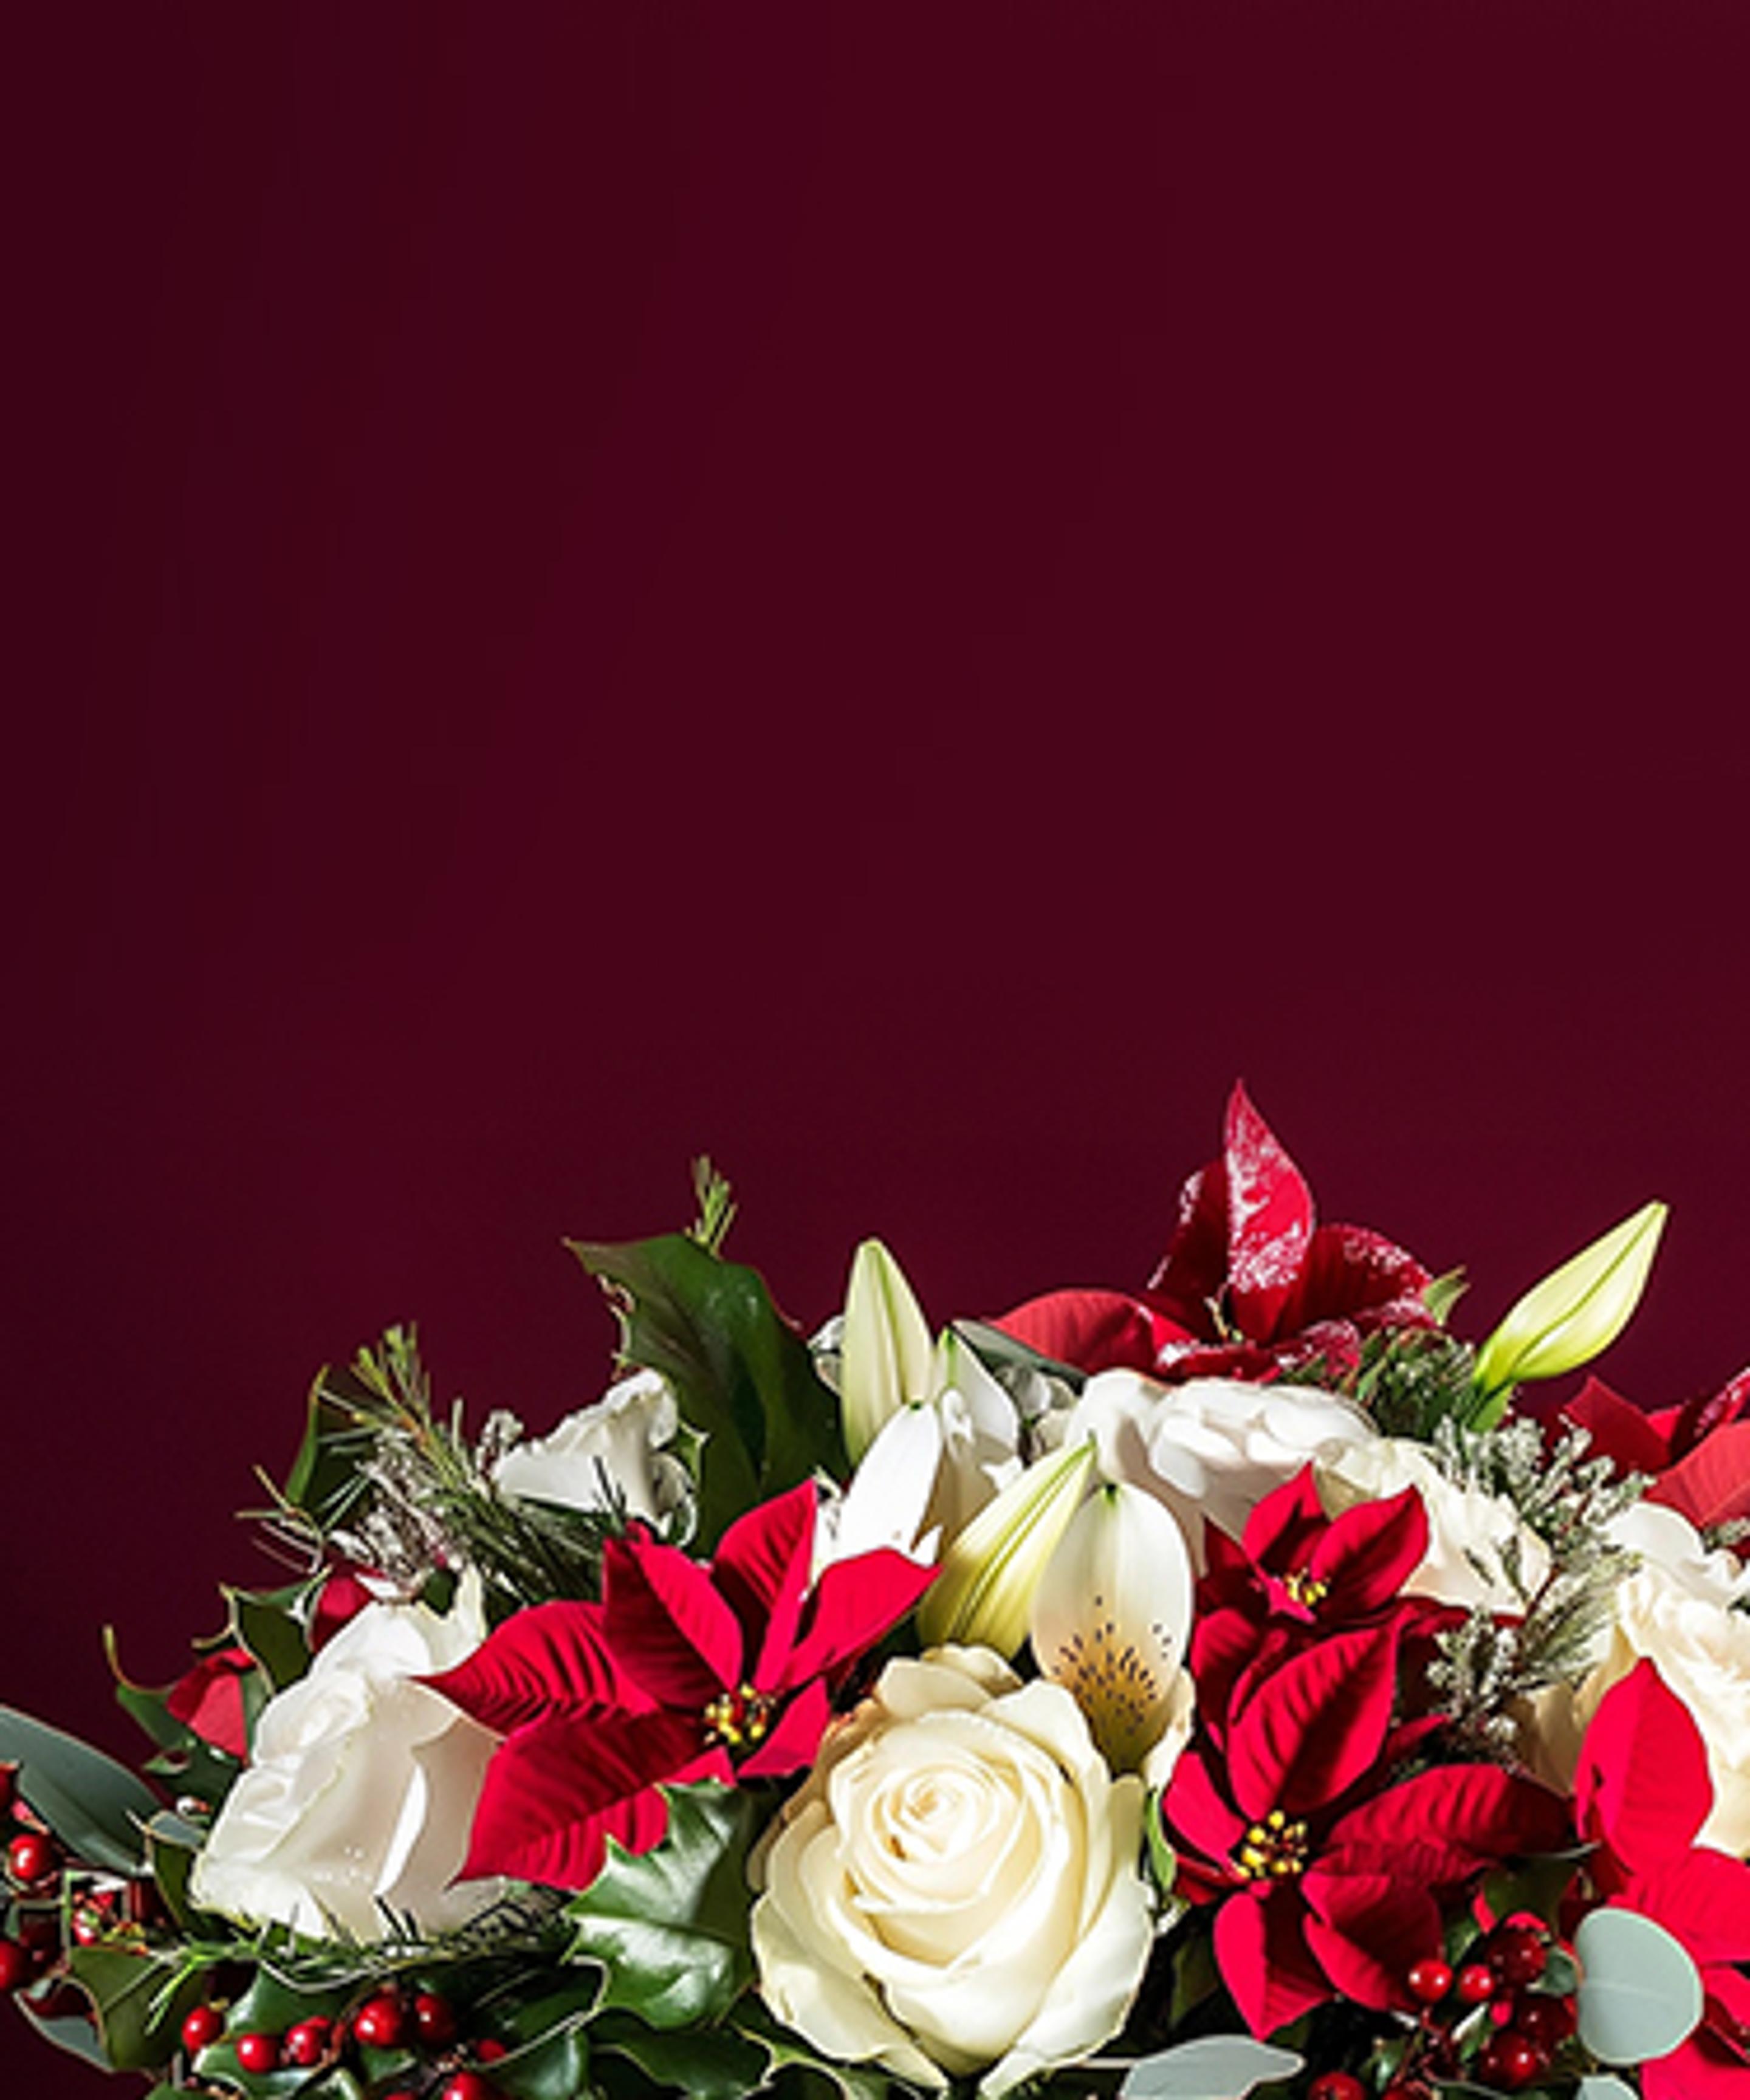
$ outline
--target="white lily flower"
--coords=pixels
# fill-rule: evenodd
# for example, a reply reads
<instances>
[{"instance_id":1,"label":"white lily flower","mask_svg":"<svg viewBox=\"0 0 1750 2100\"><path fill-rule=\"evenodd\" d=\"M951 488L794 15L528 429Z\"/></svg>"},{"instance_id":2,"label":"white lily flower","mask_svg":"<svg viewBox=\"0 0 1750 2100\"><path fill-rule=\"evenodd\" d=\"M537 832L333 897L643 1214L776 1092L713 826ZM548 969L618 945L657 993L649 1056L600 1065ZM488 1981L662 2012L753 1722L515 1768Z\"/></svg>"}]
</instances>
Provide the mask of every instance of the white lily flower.
<instances>
[{"instance_id":1,"label":"white lily flower","mask_svg":"<svg viewBox=\"0 0 1750 2100\"><path fill-rule=\"evenodd\" d=\"M1073 1692L1102 1752L1116 1771L1139 1770L1186 1701L1180 1667L1192 1622L1194 1582L1188 1547L1179 1524L1163 1504L1139 1487L1110 1481L1100 1484L1073 1514L1040 1580L1031 1614L1032 1648L1042 1672Z\"/></svg>"},{"instance_id":2,"label":"white lily flower","mask_svg":"<svg viewBox=\"0 0 1750 2100\"><path fill-rule=\"evenodd\" d=\"M951 1643L988 1646L1007 1657L1016 1653L1027 1637L1034 1596L1050 1560L1082 1498L1095 1455L1091 1439L1037 1458L999 1492L946 1546L941 1560L941 1572L919 1604L917 1623L926 1646Z\"/></svg>"},{"instance_id":3,"label":"white lily flower","mask_svg":"<svg viewBox=\"0 0 1750 2100\"><path fill-rule=\"evenodd\" d=\"M861 1459L882 1427L906 1405L928 1397L933 1356L929 1330L915 1296L897 1263L880 1241L871 1238L861 1243L853 1256L843 1324L840 1373L842 1419L847 1447L853 1462Z\"/></svg>"},{"instance_id":4,"label":"white lily flower","mask_svg":"<svg viewBox=\"0 0 1750 2100\"><path fill-rule=\"evenodd\" d=\"M1665 1204L1651 1202L1545 1278L1518 1301L1477 1352L1474 1378L1478 1392L1488 1396L1517 1383L1561 1375L1597 1357L1622 1332L1640 1299L1668 1213Z\"/></svg>"}]
</instances>

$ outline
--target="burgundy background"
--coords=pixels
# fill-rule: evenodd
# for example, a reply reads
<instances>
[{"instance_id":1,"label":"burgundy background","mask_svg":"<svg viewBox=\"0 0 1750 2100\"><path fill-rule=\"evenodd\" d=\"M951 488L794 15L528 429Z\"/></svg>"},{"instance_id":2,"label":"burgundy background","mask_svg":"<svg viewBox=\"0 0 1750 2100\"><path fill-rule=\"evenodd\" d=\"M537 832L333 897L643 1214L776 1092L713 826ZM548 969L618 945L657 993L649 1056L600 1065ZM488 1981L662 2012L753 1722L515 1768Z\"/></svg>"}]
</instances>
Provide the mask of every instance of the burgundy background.
<instances>
[{"instance_id":1,"label":"burgundy background","mask_svg":"<svg viewBox=\"0 0 1750 2100\"><path fill-rule=\"evenodd\" d=\"M419 1316L441 1386L546 1423L599 1386L610 1326L558 1236L633 1234L683 1220L688 1157L710 1147L743 1200L736 1243L804 1321L831 1309L856 1237L887 1236L939 1318L1068 1281L1139 1281L1159 1249L1178 1179L1212 1151L1227 1083L1243 1072L1334 1215L1382 1226L1437 1264L1471 1264L1477 1333L1531 1277L1655 1192L1676 1215L1642 1320L1608 1368L1650 1402L1714 1383L1750 1357L1742 796L1747 435L1743 9L1692 3L1265 7L42 10L14 27L7 130L11 515L5 1250L7 1438L0 1644L6 1696L127 1749L96 1639L112 1620L135 1674L166 1679L217 1619L214 1583L270 1572L228 1515L292 1449L309 1374L397 1317ZM6 2023L0 2070L33 2095L96 2092Z\"/></svg>"}]
</instances>

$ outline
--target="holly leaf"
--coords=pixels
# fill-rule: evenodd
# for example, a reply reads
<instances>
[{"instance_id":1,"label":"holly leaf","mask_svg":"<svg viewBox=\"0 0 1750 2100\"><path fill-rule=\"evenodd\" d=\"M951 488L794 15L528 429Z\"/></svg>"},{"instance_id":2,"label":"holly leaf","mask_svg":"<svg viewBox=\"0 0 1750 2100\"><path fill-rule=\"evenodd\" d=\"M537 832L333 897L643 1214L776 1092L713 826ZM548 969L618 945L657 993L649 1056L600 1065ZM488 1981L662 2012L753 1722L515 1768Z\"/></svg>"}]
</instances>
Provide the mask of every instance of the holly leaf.
<instances>
[{"instance_id":1,"label":"holly leaf","mask_svg":"<svg viewBox=\"0 0 1750 2100\"><path fill-rule=\"evenodd\" d=\"M916 2087L871 2064L835 2062L816 2053L805 2041L776 2022L763 2004L756 2001L746 2009L735 2023L736 2033L765 2052L767 2067L761 2085L773 2083L774 2075L792 2070L804 2074L804 2080L825 2080L842 2100L893 2100L893 2094L915 2093Z\"/></svg>"},{"instance_id":2,"label":"holly leaf","mask_svg":"<svg viewBox=\"0 0 1750 2100\"><path fill-rule=\"evenodd\" d=\"M725 1261L683 1233L619 1245L567 1242L584 1267L606 1286L621 1317L623 1357L669 1379L683 1418L706 1439L699 1461L699 1543L707 1548L748 1508L824 1471L842 1480L847 1467L836 1398L818 1378L805 1343L778 1312L756 1271Z\"/></svg>"},{"instance_id":3,"label":"holly leaf","mask_svg":"<svg viewBox=\"0 0 1750 2100\"><path fill-rule=\"evenodd\" d=\"M0 1761L18 1764L18 1791L73 1855L88 1864L130 1876L139 1873L143 1861L142 1827L158 1812L161 1803L146 1784L108 1757L77 1740L10 1708L0 1707Z\"/></svg>"},{"instance_id":4,"label":"holly leaf","mask_svg":"<svg viewBox=\"0 0 1750 2100\"><path fill-rule=\"evenodd\" d=\"M573 1931L566 1958L597 1961L607 1973L600 2005L635 2012L650 2027L665 2031L715 2021L725 2014L752 1976L744 1860L755 1819L752 1799L737 1789L707 1783L663 1789L668 1808L668 1835L654 1848L635 1855L610 1840L606 1863L589 1886L567 1905L564 1914Z\"/></svg>"},{"instance_id":5,"label":"holly leaf","mask_svg":"<svg viewBox=\"0 0 1750 2100\"><path fill-rule=\"evenodd\" d=\"M106 2062L117 2070L153 2070L167 2062L178 2047L182 2019L204 1996L205 1983L199 1974L183 1974L179 1960L101 1948L73 1948L67 1957L68 1975L90 2001L99 2040Z\"/></svg>"},{"instance_id":6,"label":"holly leaf","mask_svg":"<svg viewBox=\"0 0 1750 2100\"><path fill-rule=\"evenodd\" d=\"M225 1589L234 1636L266 1675L274 1692L280 1691L306 1674L311 1658L308 1642L293 1605L306 1595L306 1584L279 1591L258 1593L236 1589Z\"/></svg>"},{"instance_id":7,"label":"holly leaf","mask_svg":"<svg viewBox=\"0 0 1750 2100\"><path fill-rule=\"evenodd\" d=\"M628 2016L608 2014L591 2027L591 2038L596 2056L617 2055L625 2058L656 2085L690 2095L692 2100L743 2100L763 2084L769 2067L769 2051L761 2044L722 2027L703 2031L656 2031Z\"/></svg>"}]
</instances>

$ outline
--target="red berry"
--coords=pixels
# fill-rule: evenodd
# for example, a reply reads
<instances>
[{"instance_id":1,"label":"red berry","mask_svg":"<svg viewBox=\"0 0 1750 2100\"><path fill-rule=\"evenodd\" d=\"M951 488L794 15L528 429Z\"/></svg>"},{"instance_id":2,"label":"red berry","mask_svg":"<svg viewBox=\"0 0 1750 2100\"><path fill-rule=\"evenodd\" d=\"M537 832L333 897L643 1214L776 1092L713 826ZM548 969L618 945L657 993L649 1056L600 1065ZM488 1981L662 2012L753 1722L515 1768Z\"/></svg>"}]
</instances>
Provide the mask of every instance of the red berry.
<instances>
[{"instance_id":1,"label":"red berry","mask_svg":"<svg viewBox=\"0 0 1750 2100\"><path fill-rule=\"evenodd\" d=\"M351 2027L355 2038L364 2046L385 2049L395 2048L405 2039L408 2023L403 2007L398 1999L385 1995L369 1999L353 2016Z\"/></svg>"},{"instance_id":2,"label":"red berry","mask_svg":"<svg viewBox=\"0 0 1750 2100\"><path fill-rule=\"evenodd\" d=\"M9 1939L0 1939L0 1995L10 1995L22 1988L31 1979L36 1965L30 1951L17 1941Z\"/></svg>"},{"instance_id":3,"label":"red berry","mask_svg":"<svg viewBox=\"0 0 1750 2100\"><path fill-rule=\"evenodd\" d=\"M280 2060L280 2042L276 2036L262 2032L249 2032L239 2037L235 2045L238 2063L244 2071L253 2074L264 2074L277 2068Z\"/></svg>"},{"instance_id":4,"label":"red berry","mask_svg":"<svg viewBox=\"0 0 1750 2100\"><path fill-rule=\"evenodd\" d=\"M509 2053L508 2045L501 2040L491 2037L478 2040L473 2046L474 2056L483 2063L490 2063L500 2060Z\"/></svg>"},{"instance_id":5,"label":"red berry","mask_svg":"<svg viewBox=\"0 0 1750 2100\"><path fill-rule=\"evenodd\" d=\"M320 2062L328 2051L331 2023L325 2018L313 2017L293 2024L284 2038L284 2060L296 2067L311 2067Z\"/></svg>"},{"instance_id":6,"label":"red berry","mask_svg":"<svg viewBox=\"0 0 1750 2100\"><path fill-rule=\"evenodd\" d=\"M1497 1929L1486 1944L1486 1957L1499 1979L1516 1988L1522 1988L1539 1979L1547 1965L1547 1952L1543 1935L1532 1927L1509 1926Z\"/></svg>"},{"instance_id":7,"label":"red berry","mask_svg":"<svg viewBox=\"0 0 1750 2100\"><path fill-rule=\"evenodd\" d=\"M52 1842L44 1834L29 1831L13 1838L7 1853L7 1867L14 1882L30 1887L48 1881L55 1871L55 1854Z\"/></svg>"},{"instance_id":8,"label":"red berry","mask_svg":"<svg viewBox=\"0 0 1750 2100\"><path fill-rule=\"evenodd\" d=\"M1455 1988L1458 1997L1467 2005L1483 2004L1493 1996L1497 1987L1497 1979L1493 1971L1485 1962L1473 1962L1463 1965L1456 1974Z\"/></svg>"},{"instance_id":9,"label":"red berry","mask_svg":"<svg viewBox=\"0 0 1750 2100\"><path fill-rule=\"evenodd\" d=\"M202 2003L190 2011L182 2024L181 2034L183 2048L191 2054L197 2053L211 2045L223 2032L224 2019L218 2010L210 2003Z\"/></svg>"},{"instance_id":10,"label":"red berry","mask_svg":"<svg viewBox=\"0 0 1750 2100\"><path fill-rule=\"evenodd\" d=\"M437 1994L425 1993L417 1996L413 2001L413 2018L419 2037L425 2043L440 2048L455 2040L457 2032L456 2016L448 2001Z\"/></svg>"},{"instance_id":11,"label":"red berry","mask_svg":"<svg viewBox=\"0 0 1750 2100\"><path fill-rule=\"evenodd\" d=\"M1486 2080L1510 2092L1518 2091L1533 2083L1548 2067L1549 2059L1544 2050L1510 2030L1494 2035L1476 2060L1475 2069Z\"/></svg>"},{"instance_id":12,"label":"red berry","mask_svg":"<svg viewBox=\"0 0 1750 2100\"><path fill-rule=\"evenodd\" d=\"M470 2071L462 2071L455 2074L442 2088L439 2100L496 2100L496 2089L477 2073Z\"/></svg>"},{"instance_id":13,"label":"red berry","mask_svg":"<svg viewBox=\"0 0 1750 2100\"><path fill-rule=\"evenodd\" d=\"M1314 2080L1309 2089L1308 2100L1365 2100L1365 2089L1358 2078L1345 2071L1330 2071L1321 2074Z\"/></svg>"},{"instance_id":14,"label":"red berry","mask_svg":"<svg viewBox=\"0 0 1750 2100\"><path fill-rule=\"evenodd\" d=\"M1445 1997L1452 1988L1454 1975L1451 1966L1444 1961L1434 1957L1425 1957L1413 1964L1407 1973L1405 1980L1411 1994L1425 2004L1435 2004Z\"/></svg>"},{"instance_id":15,"label":"red berry","mask_svg":"<svg viewBox=\"0 0 1750 2100\"><path fill-rule=\"evenodd\" d=\"M1515 2005L1511 2023L1514 2030L1540 2046L1552 2052L1574 2032L1576 2023L1575 2008L1569 1999L1544 1993L1527 1995Z\"/></svg>"}]
</instances>

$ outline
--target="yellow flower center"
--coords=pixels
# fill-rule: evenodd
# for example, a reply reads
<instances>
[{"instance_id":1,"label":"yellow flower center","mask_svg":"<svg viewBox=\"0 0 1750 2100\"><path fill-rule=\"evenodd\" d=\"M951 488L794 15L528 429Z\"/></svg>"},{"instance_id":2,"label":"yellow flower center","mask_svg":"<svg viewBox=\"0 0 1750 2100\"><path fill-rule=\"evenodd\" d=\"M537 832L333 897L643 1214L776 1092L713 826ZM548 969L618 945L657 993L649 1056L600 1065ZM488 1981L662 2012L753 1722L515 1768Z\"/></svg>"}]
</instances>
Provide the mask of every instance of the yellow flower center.
<instances>
[{"instance_id":1,"label":"yellow flower center","mask_svg":"<svg viewBox=\"0 0 1750 2100\"><path fill-rule=\"evenodd\" d=\"M758 1745L769 1732L774 1701L745 1682L734 1691L720 1693L706 1704L702 1714L708 1741L737 1751Z\"/></svg>"},{"instance_id":2,"label":"yellow flower center","mask_svg":"<svg viewBox=\"0 0 1750 2100\"><path fill-rule=\"evenodd\" d=\"M1305 1871L1310 1850L1307 1824L1303 1820L1289 1819L1281 1808L1275 1808L1262 1820L1253 1824L1231 1855L1231 1864L1241 1880L1291 1878Z\"/></svg>"},{"instance_id":3,"label":"yellow flower center","mask_svg":"<svg viewBox=\"0 0 1750 2100\"><path fill-rule=\"evenodd\" d=\"M1314 1608L1329 1595L1330 1586L1327 1581L1314 1576L1307 1570L1297 1568L1282 1578L1282 1587L1293 1602L1307 1608Z\"/></svg>"}]
</instances>

